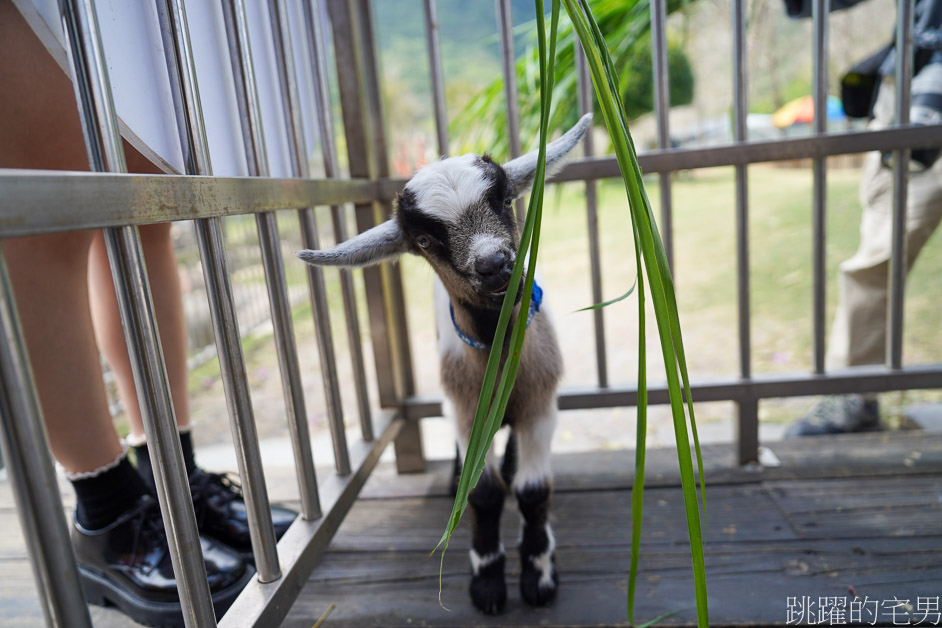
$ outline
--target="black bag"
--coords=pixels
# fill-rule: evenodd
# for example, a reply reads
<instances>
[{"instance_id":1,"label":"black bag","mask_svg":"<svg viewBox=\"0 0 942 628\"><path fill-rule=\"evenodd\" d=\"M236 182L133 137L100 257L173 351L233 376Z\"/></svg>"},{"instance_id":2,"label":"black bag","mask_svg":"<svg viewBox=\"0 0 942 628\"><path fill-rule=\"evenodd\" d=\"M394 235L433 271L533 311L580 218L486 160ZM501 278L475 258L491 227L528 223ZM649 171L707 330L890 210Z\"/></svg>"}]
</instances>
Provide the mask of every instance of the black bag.
<instances>
[{"instance_id":1,"label":"black bag","mask_svg":"<svg viewBox=\"0 0 942 628\"><path fill-rule=\"evenodd\" d=\"M891 43L852 68L841 79L841 96L845 113L849 118L871 118L882 76L880 71L881 67L893 49L893 43Z\"/></svg>"}]
</instances>

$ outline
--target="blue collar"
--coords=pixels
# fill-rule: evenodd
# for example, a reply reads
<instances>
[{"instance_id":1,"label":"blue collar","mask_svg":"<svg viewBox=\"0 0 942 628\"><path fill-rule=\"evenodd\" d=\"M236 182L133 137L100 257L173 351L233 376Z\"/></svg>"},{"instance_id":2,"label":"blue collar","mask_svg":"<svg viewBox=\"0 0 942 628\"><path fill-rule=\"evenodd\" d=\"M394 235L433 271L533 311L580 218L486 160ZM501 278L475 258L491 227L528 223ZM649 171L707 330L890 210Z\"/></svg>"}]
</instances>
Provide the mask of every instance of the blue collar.
<instances>
[{"instance_id":1,"label":"blue collar","mask_svg":"<svg viewBox=\"0 0 942 628\"><path fill-rule=\"evenodd\" d=\"M453 307L450 301L449 306L452 322L456 333L463 342L474 349L483 350L489 350L491 346L475 339L464 333L458 326L456 322ZM543 296L543 292L541 288L534 279L526 327L528 328L536 313L539 312Z\"/></svg>"}]
</instances>

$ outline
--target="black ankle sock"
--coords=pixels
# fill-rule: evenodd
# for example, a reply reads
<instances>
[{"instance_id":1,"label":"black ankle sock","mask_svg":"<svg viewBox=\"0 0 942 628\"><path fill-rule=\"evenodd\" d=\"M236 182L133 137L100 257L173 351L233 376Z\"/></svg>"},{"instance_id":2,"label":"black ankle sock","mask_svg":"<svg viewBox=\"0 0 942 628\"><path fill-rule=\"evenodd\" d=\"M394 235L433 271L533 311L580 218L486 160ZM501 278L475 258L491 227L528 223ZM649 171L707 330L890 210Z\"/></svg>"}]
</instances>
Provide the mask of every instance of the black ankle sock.
<instances>
[{"instance_id":1,"label":"black ankle sock","mask_svg":"<svg viewBox=\"0 0 942 628\"><path fill-rule=\"evenodd\" d=\"M133 447L136 455L137 469L140 474L152 489L155 485L152 467L147 443ZM191 436L189 432L181 432L179 435L185 466L188 475L192 475L196 468L192 440Z\"/></svg>"},{"instance_id":2,"label":"black ankle sock","mask_svg":"<svg viewBox=\"0 0 942 628\"><path fill-rule=\"evenodd\" d=\"M116 466L93 477L70 480L77 495L76 518L81 526L89 530L101 529L116 520L119 516L133 507L142 496L149 493L147 486L125 456Z\"/></svg>"}]
</instances>

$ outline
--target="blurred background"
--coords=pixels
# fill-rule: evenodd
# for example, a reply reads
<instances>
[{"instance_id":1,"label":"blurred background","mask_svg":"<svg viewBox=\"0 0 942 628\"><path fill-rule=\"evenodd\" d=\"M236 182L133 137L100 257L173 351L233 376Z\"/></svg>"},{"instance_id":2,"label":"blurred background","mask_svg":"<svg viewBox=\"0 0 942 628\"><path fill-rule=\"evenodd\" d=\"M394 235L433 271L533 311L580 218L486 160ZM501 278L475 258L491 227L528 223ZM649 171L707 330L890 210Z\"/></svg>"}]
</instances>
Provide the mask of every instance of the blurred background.
<instances>
[{"instance_id":1,"label":"blurred background","mask_svg":"<svg viewBox=\"0 0 942 628\"><path fill-rule=\"evenodd\" d=\"M756 373L811 371L812 174L810 160L749 166L753 368ZM673 175L674 273L692 380L737 374L734 169L716 168ZM728 0L670 2L668 24L671 144L679 148L732 142L732 97L730 11ZM501 161L509 156L497 25L492 2L437 0L451 154L487 152ZM812 53L810 20L790 20L779 0L755 0L748 5L747 32L749 139L811 134ZM374 0L374 16L386 111L386 130L394 176L404 178L437 157L422 4L417 0ZM548 187L539 263L566 361L565 388L596 385L592 313L575 311L592 304L583 183ZM224 218L230 266L259 433L269 457L287 449L286 417L253 216ZM189 342L191 407L203 464L227 463L228 422L192 224L176 223L173 229L185 294ZM623 79L621 86L636 146L641 153L656 145L647 3L639 0L591 0ZM896 10L894 0L868 0L830 17L828 131L858 129L865 123L846 119L838 96L841 75L892 37ZM329 451L325 405L304 270L292 253L301 248L295 211L282 211L279 220L315 450ZM828 166L827 263L828 325L836 303L836 267L856 250L861 209L858 194L863 155L833 157ZM938 277L942 253L937 233L907 278L904 363L942 362L937 304L942 298ZM407 256L402 261L418 395L440 392L432 299L432 270L421 260ZM618 180L599 183L599 224L605 299L623 294L636 279L626 195ZM634 407L561 413L554 452L634 448ZM539 97L532 0L512 1L523 150L535 146ZM611 385L630 385L637 380L637 306L632 297L605 309ZM562 15L552 130L561 131L576 121L577 109L571 30ZM344 403L352 429L357 417L337 272L325 272ZM760 441L780 439L785 426L815 404L814 397L763 401L760 405ZM735 428L733 403L711 403L696 407L703 442L732 442ZM882 419L894 430L911 427L903 413L909 406L942 400L939 390L881 394ZM423 421L427 458L453 457L450 428L443 420ZM649 420L649 445L673 446L673 430L668 407L652 407ZM648 338L649 382L664 380L653 322ZM332 243L328 208L316 209L324 246ZM373 377L365 307L360 307L368 376ZM609 152L605 127L596 127L596 155ZM657 179L652 177L647 187L655 213L659 215ZM310 145L312 171L322 174L319 146ZM335 137L341 161L346 153L342 130ZM113 411L121 427L123 410L114 396ZM334 88L335 120L340 120L338 95Z\"/></svg>"}]
</instances>

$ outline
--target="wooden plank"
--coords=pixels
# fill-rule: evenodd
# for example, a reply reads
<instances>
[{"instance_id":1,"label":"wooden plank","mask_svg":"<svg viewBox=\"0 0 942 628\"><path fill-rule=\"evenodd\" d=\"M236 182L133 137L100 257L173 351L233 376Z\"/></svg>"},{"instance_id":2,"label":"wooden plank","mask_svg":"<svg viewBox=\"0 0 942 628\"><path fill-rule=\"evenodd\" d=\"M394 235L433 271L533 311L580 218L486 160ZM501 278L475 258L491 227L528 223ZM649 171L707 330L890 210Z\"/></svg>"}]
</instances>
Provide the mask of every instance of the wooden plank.
<instances>
[{"instance_id":1,"label":"wooden plank","mask_svg":"<svg viewBox=\"0 0 942 628\"><path fill-rule=\"evenodd\" d=\"M508 605L504 614L493 618L480 615L471 606L466 591L468 579L465 555L447 557L441 599L452 612L442 611L437 602L437 562L415 552L329 553L325 558L323 575L312 578L283 626L309 626L330 602L338 605L330 620L343 626L459 626L463 625L506 626L625 625L625 597L628 559L627 546L586 550L560 547L557 559L561 575L559 598L550 608L532 609L523 604L516 589L518 566L513 555L508 560ZM861 596L882 599L937 595L942 573L939 556L923 556L923 539L880 540L875 551L860 551L853 542L787 542L787 551L777 544L759 544L735 549L726 544L710 544L706 550L711 608L711 626L784 624L788 596L849 596L849 585ZM680 610L666 625L691 625L695 622L688 550L680 546L642 555L637 613L640 618L651 618L671 610Z\"/></svg>"},{"instance_id":2,"label":"wooden plank","mask_svg":"<svg viewBox=\"0 0 942 628\"><path fill-rule=\"evenodd\" d=\"M435 497L361 501L354 506L334 540L331 547L339 551L387 550L391 549L429 552L437 544L451 510L451 499ZM595 491L556 494L553 499L551 518L558 545L596 546L626 542L630 535L630 493L626 491ZM709 491L710 514L705 539L717 541L796 538L787 521L763 488L757 484L733 487L719 486ZM686 539L686 526L680 489L662 488L647 491L642 538L650 542L675 543ZM514 499L508 498L502 523L502 536L508 542L519 535L519 519ZM466 549L468 544L454 545ZM463 522L462 529L470 524Z\"/></svg>"},{"instance_id":3,"label":"wooden plank","mask_svg":"<svg viewBox=\"0 0 942 628\"><path fill-rule=\"evenodd\" d=\"M781 467L752 470L736 466L732 444L706 444L702 449L707 483L714 485L779 480L873 477L891 477L942 472L942 436L918 431L828 436L786 440L768 444L781 461ZM553 457L554 485L557 492L604 489L629 489L633 481L634 451L622 450L557 455ZM414 496L450 495L452 460L428 461L427 473L399 476L389 464L379 466L361 494L361 499ZM657 448L647 451L646 486L677 486L679 482L675 449Z\"/></svg>"},{"instance_id":4,"label":"wooden plank","mask_svg":"<svg viewBox=\"0 0 942 628\"><path fill-rule=\"evenodd\" d=\"M0 559L0 626L7 628L35 628L44 624L44 617L37 595L37 591L28 559ZM94 607L90 607L93 625L97 628L137 628L141 626L113 608Z\"/></svg>"},{"instance_id":5,"label":"wooden plank","mask_svg":"<svg viewBox=\"0 0 942 628\"><path fill-rule=\"evenodd\" d=\"M711 486L708 490L709 515L705 549L712 625L784 625L788 598L836 596L849 603L852 591L871 600L937 596L942 578L942 528L939 510L942 475L905 475L893 477L878 473L872 477L790 480ZM284 625L309 626L331 602L337 605L330 620L343 626L565 626L626 626L625 600L629 559L629 490L558 491L551 511L558 545L557 559L562 581L557 601L550 608L530 609L522 601L517 590L518 559L512 547L518 524L513 500L507 500L502 532L508 548L508 606L502 616L485 617L473 609L467 596L469 529L462 524L444 561L442 600L453 612L442 611L437 602L438 560L425 556L437 540L452 504L449 496L362 500L354 507L319 568L313 574ZM637 617L648 619L679 609L664 625L695 624L689 551L679 490L671 486L647 490L637 607ZM880 615L878 624L892 623L889 615Z\"/></svg>"}]
</instances>

